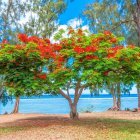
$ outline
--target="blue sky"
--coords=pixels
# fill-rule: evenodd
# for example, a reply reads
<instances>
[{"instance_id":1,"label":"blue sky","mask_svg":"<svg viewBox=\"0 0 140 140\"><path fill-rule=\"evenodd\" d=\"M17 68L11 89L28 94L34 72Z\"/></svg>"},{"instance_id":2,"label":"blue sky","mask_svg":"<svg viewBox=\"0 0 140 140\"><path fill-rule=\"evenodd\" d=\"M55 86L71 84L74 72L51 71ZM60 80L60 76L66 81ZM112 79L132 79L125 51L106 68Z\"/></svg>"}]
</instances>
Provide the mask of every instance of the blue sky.
<instances>
[{"instance_id":1,"label":"blue sky","mask_svg":"<svg viewBox=\"0 0 140 140\"><path fill-rule=\"evenodd\" d=\"M94 0L72 0L72 2L69 2L67 8L64 13L60 16L59 21L60 24L67 24L69 20L81 17L82 15L82 11L85 9L86 5L94 2ZM83 24L85 24L84 22Z\"/></svg>"}]
</instances>

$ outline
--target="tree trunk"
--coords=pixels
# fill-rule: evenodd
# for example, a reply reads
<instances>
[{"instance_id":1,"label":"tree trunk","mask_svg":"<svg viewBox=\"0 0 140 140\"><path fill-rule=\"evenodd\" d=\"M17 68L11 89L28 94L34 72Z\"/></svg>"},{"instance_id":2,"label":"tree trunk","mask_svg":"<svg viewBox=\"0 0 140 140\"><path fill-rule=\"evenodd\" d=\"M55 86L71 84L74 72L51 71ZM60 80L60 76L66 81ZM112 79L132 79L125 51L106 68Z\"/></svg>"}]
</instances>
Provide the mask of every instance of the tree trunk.
<instances>
[{"instance_id":1,"label":"tree trunk","mask_svg":"<svg viewBox=\"0 0 140 140\"><path fill-rule=\"evenodd\" d=\"M69 85L67 88L67 94L66 94L60 89L58 90L58 94L59 93L64 97L66 98L69 104L70 108L70 117L71 119L75 119L75 120L79 119L78 113L77 110L77 105L80 97L83 91L84 87L85 86L80 87L80 81L78 81L76 85L74 96L74 100L72 100L69 94Z\"/></svg>"},{"instance_id":2,"label":"tree trunk","mask_svg":"<svg viewBox=\"0 0 140 140\"><path fill-rule=\"evenodd\" d=\"M111 84L110 88L109 86L110 90L111 95L112 93L113 99L113 106L107 110L117 111L118 110L117 103L116 91L115 93L116 89L116 88L115 84Z\"/></svg>"},{"instance_id":3,"label":"tree trunk","mask_svg":"<svg viewBox=\"0 0 140 140\"><path fill-rule=\"evenodd\" d=\"M20 96L17 96L16 99L15 106L14 107L14 111L13 109L12 114L14 114L18 113L19 109Z\"/></svg>"},{"instance_id":4,"label":"tree trunk","mask_svg":"<svg viewBox=\"0 0 140 140\"><path fill-rule=\"evenodd\" d=\"M121 94L120 83L117 83L117 106L118 110L121 110Z\"/></svg>"},{"instance_id":5,"label":"tree trunk","mask_svg":"<svg viewBox=\"0 0 140 140\"><path fill-rule=\"evenodd\" d=\"M116 111L117 109L118 111L117 99L115 94L113 94L113 105L112 110Z\"/></svg>"},{"instance_id":6,"label":"tree trunk","mask_svg":"<svg viewBox=\"0 0 140 140\"><path fill-rule=\"evenodd\" d=\"M138 47L140 47L140 17L137 19L137 28L138 40ZM140 16L140 14L138 15Z\"/></svg>"},{"instance_id":7,"label":"tree trunk","mask_svg":"<svg viewBox=\"0 0 140 140\"><path fill-rule=\"evenodd\" d=\"M137 84L137 88L138 100L138 111L140 111L140 84Z\"/></svg>"},{"instance_id":8,"label":"tree trunk","mask_svg":"<svg viewBox=\"0 0 140 140\"><path fill-rule=\"evenodd\" d=\"M70 117L71 119L75 119L75 120L79 119L79 118L77 110L77 104L72 103L71 105L70 103Z\"/></svg>"},{"instance_id":9,"label":"tree trunk","mask_svg":"<svg viewBox=\"0 0 140 140\"><path fill-rule=\"evenodd\" d=\"M140 47L140 7L138 5L137 16L137 28L138 40L138 47Z\"/></svg>"},{"instance_id":10,"label":"tree trunk","mask_svg":"<svg viewBox=\"0 0 140 140\"><path fill-rule=\"evenodd\" d=\"M117 102L117 106L118 110L121 110L121 99L120 95L118 95Z\"/></svg>"}]
</instances>

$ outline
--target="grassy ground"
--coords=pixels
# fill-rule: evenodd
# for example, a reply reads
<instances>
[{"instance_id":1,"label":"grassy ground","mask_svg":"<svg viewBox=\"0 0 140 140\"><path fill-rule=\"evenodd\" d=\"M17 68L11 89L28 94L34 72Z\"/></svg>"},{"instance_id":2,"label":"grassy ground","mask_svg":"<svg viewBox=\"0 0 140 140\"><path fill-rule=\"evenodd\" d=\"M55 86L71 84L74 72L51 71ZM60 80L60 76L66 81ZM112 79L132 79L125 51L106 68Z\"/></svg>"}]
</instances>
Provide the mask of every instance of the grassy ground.
<instances>
[{"instance_id":1,"label":"grassy ground","mask_svg":"<svg viewBox=\"0 0 140 140\"><path fill-rule=\"evenodd\" d=\"M18 140L38 140L36 139L43 140L140 140L140 120L124 120L97 118L93 118L85 119L83 118L77 121L74 121L66 119L54 119L50 120L45 118L36 118L28 120L28 125L17 125L9 127L0 128L0 140L10 140L14 137Z\"/></svg>"}]
</instances>

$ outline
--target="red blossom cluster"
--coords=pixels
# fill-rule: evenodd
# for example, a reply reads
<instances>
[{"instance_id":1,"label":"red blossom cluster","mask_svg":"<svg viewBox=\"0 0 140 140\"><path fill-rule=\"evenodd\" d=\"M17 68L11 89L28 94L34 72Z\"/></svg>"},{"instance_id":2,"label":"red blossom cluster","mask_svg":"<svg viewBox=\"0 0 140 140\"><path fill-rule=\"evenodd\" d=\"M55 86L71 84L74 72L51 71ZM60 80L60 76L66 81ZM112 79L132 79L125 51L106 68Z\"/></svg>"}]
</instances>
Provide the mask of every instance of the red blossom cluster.
<instances>
[{"instance_id":1,"label":"red blossom cluster","mask_svg":"<svg viewBox=\"0 0 140 140\"><path fill-rule=\"evenodd\" d=\"M97 47L93 46L88 46L85 48L85 52L95 52L99 49Z\"/></svg>"},{"instance_id":2,"label":"red blossom cluster","mask_svg":"<svg viewBox=\"0 0 140 140\"><path fill-rule=\"evenodd\" d=\"M70 28L68 34L73 34L74 33L74 29L72 28Z\"/></svg>"},{"instance_id":3,"label":"red blossom cluster","mask_svg":"<svg viewBox=\"0 0 140 140\"><path fill-rule=\"evenodd\" d=\"M57 67L61 67L63 62L65 62L65 58L64 55L57 55L57 58L55 60Z\"/></svg>"},{"instance_id":4,"label":"red blossom cluster","mask_svg":"<svg viewBox=\"0 0 140 140\"><path fill-rule=\"evenodd\" d=\"M54 43L52 46L54 51L60 51L62 48L61 44Z\"/></svg>"},{"instance_id":5,"label":"red blossom cluster","mask_svg":"<svg viewBox=\"0 0 140 140\"><path fill-rule=\"evenodd\" d=\"M36 49L39 51L42 58L55 58L56 56L56 55L55 51L59 51L61 48L62 47L58 44L51 44L50 40L46 38L42 39L43 38L39 38L35 36L28 37L26 34L18 34L18 36L19 40L25 43L33 42L37 44L38 45ZM18 46L17 46L18 48L20 47Z\"/></svg>"},{"instance_id":6,"label":"red blossom cluster","mask_svg":"<svg viewBox=\"0 0 140 140\"><path fill-rule=\"evenodd\" d=\"M61 42L60 40L60 44L63 46L68 46L68 41L66 40L62 40Z\"/></svg>"},{"instance_id":7,"label":"red blossom cluster","mask_svg":"<svg viewBox=\"0 0 140 140\"><path fill-rule=\"evenodd\" d=\"M38 73L37 76L39 78L43 80L47 78L47 74L45 73L40 73L42 74ZM33 78L36 79L36 78L37 77Z\"/></svg>"},{"instance_id":8,"label":"red blossom cluster","mask_svg":"<svg viewBox=\"0 0 140 140\"><path fill-rule=\"evenodd\" d=\"M136 46L132 44L133 45L128 45L127 48L129 48L134 49Z\"/></svg>"},{"instance_id":9,"label":"red blossom cluster","mask_svg":"<svg viewBox=\"0 0 140 140\"><path fill-rule=\"evenodd\" d=\"M14 47L18 50L21 50L25 47L22 45L18 44Z\"/></svg>"},{"instance_id":10,"label":"red blossom cluster","mask_svg":"<svg viewBox=\"0 0 140 140\"><path fill-rule=\"evenodd\" d=\"M28 42L33 42L37 44L44 44L43 40L35 36L30 36L32 37L28 37Z\"/></svg>"},{"instance_id":11,"label":"red blossom cluster","mask_svg":"<svg viewBox=\"0 0 140 140\"><path fill-rule=\"evenodd\" d=\"M2 44L8 44L8 41L4 39L1 43Z\"/></svg>"},{"instance_id":12,"label":"red blossom cluster","mask_svg":"<svg viewBox=\"0 0 140 140\"><path fill-rule=\"evenodd\" d=\"M85 49L79 46L75 46L77 47L74 47L74 51L79 54L82 53L86 52L85 51Z\"/></svg>"},{"instance_id":13,"label":"red blossom cluster","mask_svg":"<svg viewBox=\"0 0 140 140\"><path fill-rule=\"evenodd\" d=\"M118 42L116 38L113 38L109 41L112 43L117 43Z\"/></svg>"},{"instance_id":14,"label":"red blossom cluster","mask_svg":"<svg viewBox=\"0 0 140 140\"><path fill-rule=\"evenodd\" d=\"M28 42L28 36L25 34L18 34L18 39L23 42L26 43Z\"/></svg>"},{"instance_id":15,"label":"red blossom cluster","mask_svg":"<svg viewBox=\"0 0 140 140\"><path fill-rule=\"evenodd\" d=\"M79 47L81 46L76 46L75 48L74 46L74 51L79 54L82 53L91 52L95 52L99 49L97 47L93 46L88 46L85 48Z\"/></svg>"},{"instance_id":16,"label":"red blossom cluster","mask_svg":"<svg viewBox=\"0 0 140 140\"><path fill-rule=\"evenodd\" d=\"M39 46L38 47L39 51L42 58L55 58L56 56L55 52L53 52L53 50L51 46L49 45L42 45L44 46L41 45Z\"/></svg>"},{"instance_id":17,"label":"red blossom cluster","mask_svg":"<svg viewBox=\"0 0 140 140\"><path fill-rule=\"evenodd\" d=\"M108 76L108 75L110 71L105 71L103 74L106 76Z\"/></svg>"},{"instance_id":18,"label":"red blossom cluster","mask_svg":"<svg viewBox=\"0 0 140 140\"><path fill-rule=\"evenodd\" d=\"M104 35L107 36L109 36L113 34L109 31L104 31Z\"/></svg>"},{"instance_id":19,"label":"red blossom cluster","mask_svg":"<svg viewBox=\"0 0 140 140\"><path fill-rule=\"evenodd\" d=\"M118 51L124 48L123 46L119 46L112 48L108 48L107 52L108 50L108 54L107 58L116 58L116 53L117 55Z\"/></svg>"},{"instance_id":20,"label":"red blossom cluster","mask_svg":"<svg viewBox=\"0 0 140 140\"><path fill-rule=\"evenodd\" d=\"M8 45L8 41L4 39L0 44L0 46L3 48L7 43Z\"/></svg>"},{"instance_id":21,"label":"red blossom cluster","mask_svg":"<svg viewBox=\"0 0 140 140\"><path fill-rule=\"evenodd\" d=\"M77 54L86 53L93 53L97 51L98 49L98 47L94 46L90 45L92 46L88 46L85 48L83 48L79 46L74 47L73 51L74 49L74 53L75 51ZM85 57L87 60L98 59L98 57L93 55L86 55L86 57ZM80 60L78 61L82 62L82 60Z\"/></svg>"},{"instance_id":22,"label":"red blossom cluster","mask_svg":"<svg viewBox=\"0 0 140 140\"><path fill-rule=\"evenodd\" d=\"M43 38L39 38L36 36L31 36L29 37L25 34L18 34L18 38L21 42L26 43L33 42L39 45L48 44L50 44L50 40L47 38L41 39Z\"/></svg>"},{"instance_id":23,"label":"red blossom cluster","mask_svg":"<svg viewBox=\"0 0 140 140\"><path fill-rule=\"evenodd\" d=\"M87 60L98 59L98 56L88 55L86 57Z\"/></svg>"},{"instance_id":24,"label":"red blossom cluster","mask_svg":"<svg viewBox=\"0 0 140 140\"><path fill-rule=\"evenodd\" d=\"M83 30L82 29L78 29L78 35L82 36L83 34Z\"/></svg>"}]
</instances>

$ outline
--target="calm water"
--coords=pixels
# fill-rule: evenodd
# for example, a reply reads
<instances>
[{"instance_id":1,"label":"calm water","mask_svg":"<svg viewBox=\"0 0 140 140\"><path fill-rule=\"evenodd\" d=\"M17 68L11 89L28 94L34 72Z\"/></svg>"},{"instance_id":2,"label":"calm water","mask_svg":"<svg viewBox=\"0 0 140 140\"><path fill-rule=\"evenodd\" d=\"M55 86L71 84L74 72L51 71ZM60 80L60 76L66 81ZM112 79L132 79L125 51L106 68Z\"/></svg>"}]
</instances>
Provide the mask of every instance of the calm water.
<instances>
[{"instance_id":1,"label":"calm water","mask_svg":"<svg viewBox=\"0 0 140 140\"><path fill-rule=\"evenodd\" d=\"M19 112L22 113L38 113L57 114L65 114L69 113L69 106L67 100L60 96L42 96L40 97L32 97L28 98L22 97L20 101L20 105ZM87 109L94 112L100 112L105 111L112 106L112 98L110 95L106 95L94 96L92 97L88 95L82 95L82 96L79 101L78 106L78 111L81 112L87 110ZM129 108L136 108L137 106L137 95L133 95L129 96L127 95L123 95L122 100L122 109ZM5 107L0 104L0 114L3 114L6 110L8 113L12 111L14 105L15 99L13 99L13 103L9 102Z\"/></svg>"}]
</instances>

